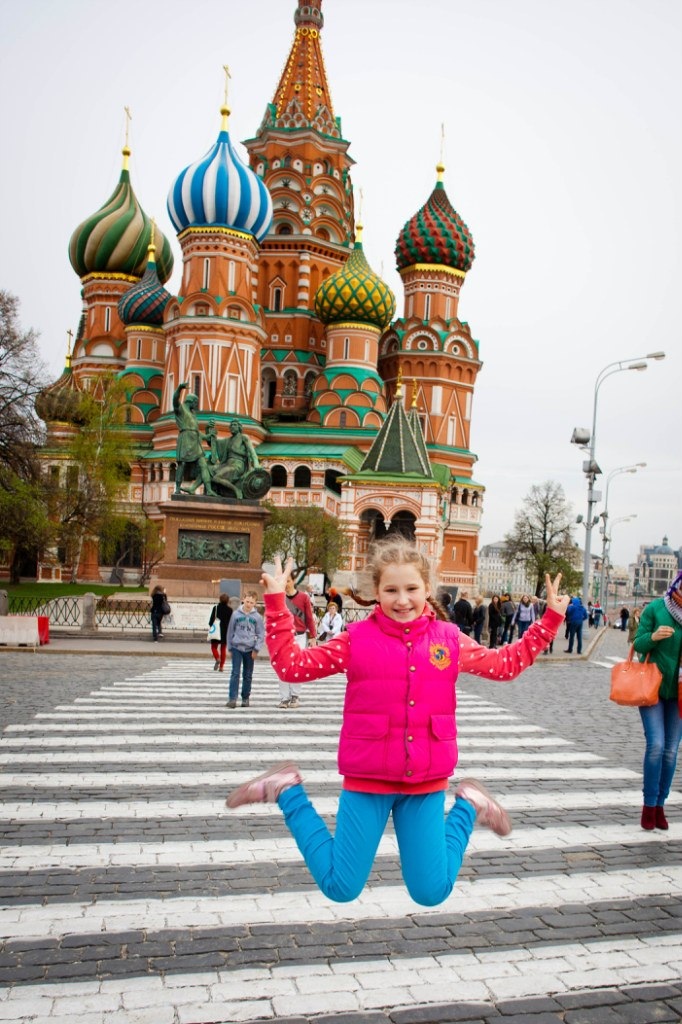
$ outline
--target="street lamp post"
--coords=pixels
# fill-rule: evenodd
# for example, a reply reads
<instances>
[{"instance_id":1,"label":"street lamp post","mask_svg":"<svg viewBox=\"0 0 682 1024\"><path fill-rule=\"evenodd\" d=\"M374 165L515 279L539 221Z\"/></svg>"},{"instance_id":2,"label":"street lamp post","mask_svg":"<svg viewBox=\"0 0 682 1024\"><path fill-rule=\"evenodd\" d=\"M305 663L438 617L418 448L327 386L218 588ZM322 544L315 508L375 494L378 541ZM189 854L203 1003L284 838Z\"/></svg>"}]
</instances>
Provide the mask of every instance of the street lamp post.
<instances>
[{"instance_id":1,"label":"street lamp post","mask_svg":"<svg viewBox=\"0 0 682 1024\"><path fill-rule=\"evenodd\" d=\"M602 521L602 564L600 582L600 601L604 593L606 570L606 558L607 546L609 541L608 534L608 505L609 487L611 479L615 476L624 473L636 473L639 468L646 468L646 462L642 462L629 466L619 467L611 471L607 476L604 499L604 509L601 515Z\"/></svg>"},{"instance_id":2,"label":"street lamp post","mask_svg":"<svg viewBox=\"0 0 682 1024\"><path fill-rule=\"evenodd\" d=\"M589 443L588 460L583 463L583 470L586 474L588 485L587 515L585 523L586 531L583 572L583 601L588 601L590 594L591 559L591 534L593 525L594 507L601 497L594 487L597 476L601 471L595 460L597 411L599 390L605 379L616 373L627 370L647 370L649 360L660 360L665 358L665 352L657 351L643 356L614 362L604 367L599 373L595 382L593 408L592 427L589 439L585 437L586 431L574 430L573 442L583 447Z\"/></svg>"},{"instance_id":3,"label":"street lamp post","mask_svg":"<svg viewBox=\"0 0 682 1024\"><path fill-rule=\"evenodd\" d=\"M602 589L600 593L600 600L603 594L605 574L605 566L607 559L609 563L609 569L611 568L610 561L610 546L613 528L620 523L630 521L637 517L636 513L614 519L611 525L611 535L605 538L605 553L603 557L602 568ZM606 591L604 605L604 610L608 615L608 592L609 578L607 575L606 580Z\"/></svg>"}]
</instances>

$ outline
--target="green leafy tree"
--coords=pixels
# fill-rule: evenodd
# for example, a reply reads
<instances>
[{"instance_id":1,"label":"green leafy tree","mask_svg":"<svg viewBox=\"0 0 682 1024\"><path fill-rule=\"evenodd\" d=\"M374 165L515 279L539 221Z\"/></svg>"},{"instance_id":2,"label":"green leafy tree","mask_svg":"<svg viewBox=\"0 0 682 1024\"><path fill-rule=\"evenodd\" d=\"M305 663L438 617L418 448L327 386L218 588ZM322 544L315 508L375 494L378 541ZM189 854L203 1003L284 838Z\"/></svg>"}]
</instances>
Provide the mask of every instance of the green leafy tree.
<instances>
[{"instance_id":1,"label":"green leafy tree","mask_svg":"<svg viewBox=\"0 0 682 1024\"><path fill-rule=\"evenodd\" d=\"M76 582L79 562L86 537L99 538L104 531L105 525L114 518L119 500L123 498L130 476L130 467L134 452L124 426L125 388L121 382L111 377L102 379L96 393L84 393L80 401L78 412L79 429L66 450L67 469L65 479L51 496L51 502L60 525L60 540L67 553L67 562L71 567L72 581Z\"/></svg>"},{"instance_id":2,"label":"green leafy tree","mask_svg":"<svg viewBox=\"0 0 682 1024\"><path fill-rule=\"evenodd\" d=\"M22 331L19 321L19 300L9 292L0 289L0 465L10 470L23 479L35 479L38 474L36 448L42 437L42 430L34 409L34 399L47 382L45 367L39 355L37 344L37 334L32 330Z\"/></svg>"},{"instance_id":3,"label":"green leafy tree","mask_svg":"<svg viewBox=\"0 0 682 1024\"><path fill-rule=\"evenodd\" d=\"M558 572L562 572L562 589L572 592L580 584L581 574L575 565L575 547L572 534L574 514L561 485L551 480L538 485L533 485L524 500L523 508L516 511L513 528L504 538L503 560L509 565L522 563L535 581L535 595L540 596L545 583L545 574L549 573L552 577Z\"/></svg>"},{"instance_id":4,"label":"green leafy tree","mask_svg":"<svg viewBox=\"0 0 682 1024\"><path fill-rule=\"evenodd\" d=\"M32 557L50 544L54 536L54 525L49 518L43 485L40 479L25 479L5 467L0 467L0 557L9 564L11 583L20 583L20 567L24 557Z\"/></svg>"},{"instance_id":5,"label":"green leafy tree","mask_svg":"<svg viewBox=\"0 0 682 1024\"><path fill-rule=\"evenodd\" d=\"M343 560L348 548L348 541L337 519L317 507L293 506L282 508L265 504L272 515L264 532L263 556L265 561L271 561L279 553L283 562L292 557L294 565L294 575L297 579L313 568L331 579Z\"/></svg>"}]
</instances>

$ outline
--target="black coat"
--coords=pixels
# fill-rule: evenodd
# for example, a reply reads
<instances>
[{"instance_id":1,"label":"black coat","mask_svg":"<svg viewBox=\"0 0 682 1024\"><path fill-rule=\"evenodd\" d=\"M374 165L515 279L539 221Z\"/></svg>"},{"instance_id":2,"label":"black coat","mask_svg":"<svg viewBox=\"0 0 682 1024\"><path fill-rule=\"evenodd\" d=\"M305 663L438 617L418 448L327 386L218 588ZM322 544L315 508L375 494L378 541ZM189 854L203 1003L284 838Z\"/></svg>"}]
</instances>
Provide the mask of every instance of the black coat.
<instances>
[{"instance_id":1,"label":"black coat","mask_svg":"<svg viewBox=\"0 0 682 1024\"><path fill-rule=\"evenodd\" d=\"M232 614L232 609L228 603L220 602L213 607L209 621L209 627L217 618L220 624L220 644L226 644L228 627Z\"/></svg>"}]
</instances>

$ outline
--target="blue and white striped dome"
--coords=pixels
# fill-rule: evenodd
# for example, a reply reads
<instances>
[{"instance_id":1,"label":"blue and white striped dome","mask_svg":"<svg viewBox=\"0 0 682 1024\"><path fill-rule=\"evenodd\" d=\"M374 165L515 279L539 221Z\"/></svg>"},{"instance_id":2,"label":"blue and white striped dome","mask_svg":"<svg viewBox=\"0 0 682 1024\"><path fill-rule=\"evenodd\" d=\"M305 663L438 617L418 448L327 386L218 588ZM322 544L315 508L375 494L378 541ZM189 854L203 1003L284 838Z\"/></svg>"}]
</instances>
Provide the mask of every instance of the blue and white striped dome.
<instances>
[{"instance_id":1,"label":"blue and white striped dome","mask_svg":"<svg viewBox=\"0 0 682 1024\"><path fill-rule=\"evenodd\" d=\"M273 210L271 197L264 183L244 162L234 148L227 130L227 108L222 108L223 125L216 142L203 158L183 170L175 180L168 195L167 206L170 217L178 233L191 226L221 226L252 233L259 242L266 234L272 221Z\"/></svg>"}]
</instances>

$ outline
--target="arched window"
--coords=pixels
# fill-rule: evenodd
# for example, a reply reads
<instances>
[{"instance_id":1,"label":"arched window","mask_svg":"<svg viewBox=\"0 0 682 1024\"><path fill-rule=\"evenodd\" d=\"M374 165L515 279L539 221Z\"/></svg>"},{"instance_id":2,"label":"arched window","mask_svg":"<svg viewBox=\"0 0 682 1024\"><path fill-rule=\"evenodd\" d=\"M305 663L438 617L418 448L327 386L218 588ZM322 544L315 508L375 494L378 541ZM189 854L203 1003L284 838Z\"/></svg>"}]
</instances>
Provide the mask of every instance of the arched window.
<instances>
[{"instance_id":1,"label":"arched window","mask_svg":"<svg viewBox=\"0 0 682 1024\"><path fill-rule=\"evenodd\" d=\"M473 507L477 507L478 506L479 498L479 492L475 491L474 491L472 495L472 499L471 503Z\"/></svg>"},{"instance_id":2,"label":"arched window","mask_svg":"<svg viewBox=\"0 0 682 1024\"><path fill-rule=\"evenodd\" d=\"M292 235L292 227L288 224L285 223L278 226L276 232L277 235Z\"/></svg>"},{"instance_id":3,"label":"arched window","mask_svg":"<svg viewBox=\"0 0 682 1024\"><path fill-rule=\"evenodd\" d=\"M339 471L334 469L327 469L325 473L324 481L327 488L340 496L341 494L341 487L337 479L343 474Z\"/></svg>"},{"instance_id":4,"label":"arched window","mask_svg":"<svg viewBox=\"0 0 682 1024\"><path fill-rule=\"evenodd\" d=\"M272 409L275 401L277 381L275 372L271 367L267 367L263 370L262 377L262 389L261 400L263 409Z\"/></svg>"},{"instance_id":5,"label":"arched window","mask_svg":"<svg viewBox=\"0 0 682 1024\"><path fill-rule=\"evenodd\" d=\"M282 310L282 288L275 288L273 292L273 310L277 312Z\"/></svg>"},{"instance_id":6,"label":"arched window","mask_svg":"<svg viewBox=\"0 0 682 1024\"><path fill-rule=\"evenodd\" d=\"M285 372L283 380L284 384L283 390L283 394L288 397L295 397L297 393L297 386L298 378L296 372L291 369Z\"/></svg>"},{"instance_id":7,"label":"arched window","mask_svg":"<svg viewBox=\"0 0 682 1024\"><path fill-rule=\"evenodd\" d=\"M304 382L304 394L307 399L311 399L316 378L315 372L311 371L305 375Z\"/></svg>"},{"instance_id":8,"label":"arched window","mask_svg":"<svg viewBox=\"0 0 682 1024\"><path fill-rule=\"evenodd\" d=\"M288 487L288 476L286 468L281 465L276 465L271 467L270 471L273 487Z\"/></svg>"},{"instance_id":9,"label":"arched window","mask_svg":"<svg viewBox=\"0 0 682 1024\"><path fill-rule=\"evenodd\" d=\"M452 488L451 495L450 499L452 504L458 504L459 500L459 495L458 488Z\"/></svg>"},{"instance_id":10,"label":"arched window","mask_svg":"<svg viewBox=\"0 0 682 1024\"><path fill-rule=\"evenodd\" d=\"M469 505L469 492L467 488L464 488L462 492L462 497L461 501L462 505Z\"/></svg>"},{"instance_id":11,"label":"arched window","mask_svg":"<svg viewBox=\"0 0 682 1024\"><path fill-rule=\"evenodd\" d=\"M306 466L297 466L294 472L294 488L309 488L311 485L311 474L310 469Z\"/></svg>"}]
</instances>

